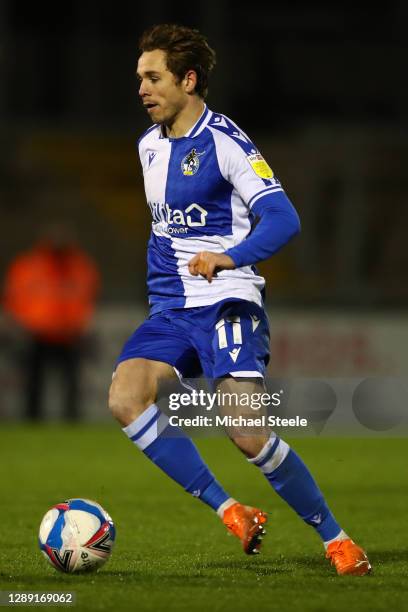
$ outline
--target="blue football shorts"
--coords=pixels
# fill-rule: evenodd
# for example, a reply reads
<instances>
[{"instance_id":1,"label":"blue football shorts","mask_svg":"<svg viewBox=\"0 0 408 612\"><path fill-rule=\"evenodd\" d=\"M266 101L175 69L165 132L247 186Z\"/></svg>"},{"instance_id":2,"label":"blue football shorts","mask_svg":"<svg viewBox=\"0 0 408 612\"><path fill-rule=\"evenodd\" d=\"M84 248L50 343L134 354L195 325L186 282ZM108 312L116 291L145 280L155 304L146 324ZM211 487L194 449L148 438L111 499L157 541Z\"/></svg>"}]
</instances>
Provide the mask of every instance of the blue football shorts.
<instances>
[{"instance_id":1,"label":"blue football shorts","mask_svg":"<svg viewBox=\"0 0 408 612\"><path fill-rule=\"evenodd\" d=\"M269 328L268 319L264 309L254 303L239 299L227 299L212 305L190 308L167 310L151 315L130 337L125 344L116 364L134 358L143 358L169 363L182 378L193 378L204 376L210 380L230 375L236 377L263 377L269 360Z\"/></svg>"}]
</instances>

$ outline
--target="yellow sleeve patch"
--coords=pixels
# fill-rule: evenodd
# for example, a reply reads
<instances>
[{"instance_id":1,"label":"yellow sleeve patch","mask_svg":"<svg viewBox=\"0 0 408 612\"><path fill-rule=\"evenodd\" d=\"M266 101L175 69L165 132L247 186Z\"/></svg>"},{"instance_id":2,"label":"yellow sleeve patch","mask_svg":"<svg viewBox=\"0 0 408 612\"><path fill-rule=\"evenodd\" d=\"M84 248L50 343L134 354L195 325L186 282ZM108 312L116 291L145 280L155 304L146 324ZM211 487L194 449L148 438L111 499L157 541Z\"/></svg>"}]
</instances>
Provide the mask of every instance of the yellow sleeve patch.
<instances>
[{"instance_id":1,"label":"yellow sleeve patch","mask_svg":"<svg viewBox=\"0 0 408 612\"><path fill-rule=\"evenodd\" d=\"M254 171L260 178L265 179L269 179L273 178L274 174L272 170L267 163L260 153L250 155L246 157Z\"/></svg>"}]
</instances>

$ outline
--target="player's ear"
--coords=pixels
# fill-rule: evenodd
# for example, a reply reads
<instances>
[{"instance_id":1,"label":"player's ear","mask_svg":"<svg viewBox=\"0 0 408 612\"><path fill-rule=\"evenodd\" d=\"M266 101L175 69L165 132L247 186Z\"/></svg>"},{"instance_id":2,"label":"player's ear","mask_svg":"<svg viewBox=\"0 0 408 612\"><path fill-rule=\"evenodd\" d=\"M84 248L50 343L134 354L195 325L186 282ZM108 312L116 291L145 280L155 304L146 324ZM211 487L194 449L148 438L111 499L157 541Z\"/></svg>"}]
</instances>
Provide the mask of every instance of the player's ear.
<instances>
[{"instance_id":1,"label":"player's ear","mask_svg":"<svg viewBox=\"0 0 408 612\"><path fill-rule=\"evenodd\" d=\"M190 93L189 94L193 93L197 84L197 75L195 71L194 70L190 70L186 72L186 73L183 81L186 93Z\"/></svg>"}]
</instances>

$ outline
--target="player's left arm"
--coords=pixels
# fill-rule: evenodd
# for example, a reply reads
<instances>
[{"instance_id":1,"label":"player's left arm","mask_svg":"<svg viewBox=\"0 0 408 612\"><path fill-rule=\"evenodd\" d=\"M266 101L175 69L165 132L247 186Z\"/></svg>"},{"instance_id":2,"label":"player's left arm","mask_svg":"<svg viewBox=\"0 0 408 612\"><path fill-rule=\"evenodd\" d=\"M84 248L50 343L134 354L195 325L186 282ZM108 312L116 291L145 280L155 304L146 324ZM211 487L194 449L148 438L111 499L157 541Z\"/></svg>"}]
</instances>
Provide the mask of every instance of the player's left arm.
<instances>
[{"instance_id":1,"label":"player's left arm","mask_svg":"<svg viewBox=\"0 0 408 612\"><path fill-rule=\"evenodd\" d=\"M224 253L214 253L206 251L202 251L194 256L189 262L188 266L190 274L196 276L200 275L204 277L211 283L214 276L216 276L218 271L229 269L234 269L237 267L232 257Z\"/></svg>"},{"instance_id":2,"label":"player's left arm","mask_svg":"<svg viewBox=\"0 0 408 612\"><path fill-rule=\"evenodd\" d=\"M203 251L194 256L189 263L190 274L204 276L210 282L218 271L253 265L274 255L300 231L300 221L297 212L270 168L254 145L242 134L246 143L233 137L229 131L223 134L215 129L214 134L221 173L235 188L248 208L248 213L258 218L258 223L252 232L239 244L220 254Z\"/></svg>"},{"instance_id":3,"label":"player's left arm","mask_svg":"<svg viewBox=\"0 0 408 612\"><path fill-rule=\"evenodd\" d=\"M253 206L252 211L260 219L253 232L240 244L220 254L203 251L194 256L189 263L189 271L193 276L202 275L210 282L217 272L226 269L233 269L254 264L267 259L276 253L296 235L300 232L300 222L297 212L284 192L276 193L266 201L260 201Z\"/></svg>"},{"instance_id":4,"label":"player's left arm","mask_svg":"<svg viewBox=\"0 0 408 612\"><path fill-rule=\"evenodd\" d=\"M236 268L255 264L267 259L276 253L296 235L301 231L300 220L295 209L283 190L272 194L268 198L258 200L252 208L252 212L259 217L259 221L254 230L244 241L223 253L233 259Z\"/></svg>"}]
</instances>

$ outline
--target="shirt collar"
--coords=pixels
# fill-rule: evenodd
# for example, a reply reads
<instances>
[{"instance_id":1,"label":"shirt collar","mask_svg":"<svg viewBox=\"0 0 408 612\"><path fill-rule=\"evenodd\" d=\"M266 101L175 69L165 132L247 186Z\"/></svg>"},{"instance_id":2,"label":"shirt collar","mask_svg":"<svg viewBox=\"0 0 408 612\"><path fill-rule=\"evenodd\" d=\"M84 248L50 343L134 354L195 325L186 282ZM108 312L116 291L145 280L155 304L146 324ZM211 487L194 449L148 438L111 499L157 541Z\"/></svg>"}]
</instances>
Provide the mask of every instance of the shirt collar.
<instances>
[{"instance_id":1,"label":"shirt collar","mask_svg":"<svg viewBox=\"0 0 408 612\"><path fill-rule=\"evenodd\" d=\"M211 117L212 113L208 108L206 104L204 104L204 109L197 121L184 136L179 138L194 138L203 131ZM164 132L164 126L160 126L160 134L159 138L167 138ZM178 140L178 138L169 138L169 140Z\"/></svg>"}]
</instances>

